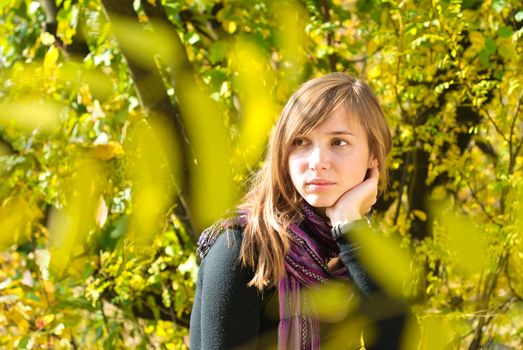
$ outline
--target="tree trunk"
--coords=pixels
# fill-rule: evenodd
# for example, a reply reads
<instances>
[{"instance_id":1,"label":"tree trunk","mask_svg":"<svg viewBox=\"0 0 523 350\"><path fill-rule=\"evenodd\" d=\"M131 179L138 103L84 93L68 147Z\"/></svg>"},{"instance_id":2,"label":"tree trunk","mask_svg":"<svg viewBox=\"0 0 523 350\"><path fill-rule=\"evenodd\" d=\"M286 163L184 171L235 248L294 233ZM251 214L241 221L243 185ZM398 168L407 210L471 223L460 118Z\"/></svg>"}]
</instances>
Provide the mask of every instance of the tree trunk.
<instances>
[{"instance_id":1,"label":"tree trunk","mask_svg":"<svg viewBox=\"0 0 523 350\"><path fill-rule=\"evenodd\" d=\"M122 54L128 63L132 78L135 84L137 92L143 107L151 116L160 120L161 124L172 129L176 144L179 151L182 172L181 177L181 182L178 186L178 195L176 201L175 214L196 242L197 237L194 231L188 206L186 205L186 201L190 187L190 148L189 141L185 135L183 122L178 108L171 100L168 94L159 69L146 69L121 44L122 38L115 34L118 43ZM118 0L103 0L102 2L108 16L109 20L123 18L135 22L138 27L140 24L134 10L132 1ZM172 40L182 45L174 31ZM151 52L150 62L155 62L154 52Z\"/></svg>"}]
</instances>

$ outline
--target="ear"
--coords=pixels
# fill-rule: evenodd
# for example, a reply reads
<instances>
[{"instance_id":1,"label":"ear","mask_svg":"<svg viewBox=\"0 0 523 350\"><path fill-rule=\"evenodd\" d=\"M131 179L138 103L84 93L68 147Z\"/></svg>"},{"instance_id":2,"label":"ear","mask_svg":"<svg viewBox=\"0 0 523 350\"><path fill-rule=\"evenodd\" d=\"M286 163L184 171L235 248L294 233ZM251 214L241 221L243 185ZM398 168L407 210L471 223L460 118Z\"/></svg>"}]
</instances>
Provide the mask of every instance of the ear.
<instances>
[{"instance_id":1,"label":"ear","mask_svg":"<svg viewBox=\"0 0 523 350\"><path fill-rule=\"evenodd\" d=\"M369 158L368 164L368 168L372 168L379 165L378 158L375 156L371 155Z\"/></svg>"}]
</instances>

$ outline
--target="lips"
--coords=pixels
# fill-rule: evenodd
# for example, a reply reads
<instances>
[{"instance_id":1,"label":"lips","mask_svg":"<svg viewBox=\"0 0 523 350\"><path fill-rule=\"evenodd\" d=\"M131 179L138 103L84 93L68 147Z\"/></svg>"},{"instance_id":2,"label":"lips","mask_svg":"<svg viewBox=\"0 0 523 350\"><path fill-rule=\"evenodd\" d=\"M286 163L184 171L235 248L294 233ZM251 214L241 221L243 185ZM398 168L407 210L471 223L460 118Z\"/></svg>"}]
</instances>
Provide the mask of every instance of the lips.
<instances>
[{"instance_id":1,"label":"lips","mask_svg":"<svg viewBox=\"0 0 523 350\"><path fill-rule=\"evenodd\" d=\"M306 185L323 186L332 185L336 183L327 180L321 179L316 179L306 182Z\"/></svg>"}]
</instances>

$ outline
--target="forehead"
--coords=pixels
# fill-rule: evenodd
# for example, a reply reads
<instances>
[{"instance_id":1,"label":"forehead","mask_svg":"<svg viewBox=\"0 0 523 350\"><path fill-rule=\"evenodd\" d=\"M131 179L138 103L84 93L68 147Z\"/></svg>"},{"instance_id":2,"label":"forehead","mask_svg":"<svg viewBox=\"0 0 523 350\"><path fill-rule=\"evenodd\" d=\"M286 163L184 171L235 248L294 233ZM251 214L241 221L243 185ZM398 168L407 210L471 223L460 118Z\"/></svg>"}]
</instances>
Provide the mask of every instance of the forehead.
<instances>
[{"instance_id":1,"label":"forehead","mask_svg":"<svg viewBox=\"0 0 523 350\"><path fill-rule=\"evenodd\" d=\"M363 132L363 128L356 113L341 105L328 114L315 126L306 130L302 130L302 133L306 134L323 133L341 131L348 131L354 134L359 134Z\"/></svg>"}]
</instances>

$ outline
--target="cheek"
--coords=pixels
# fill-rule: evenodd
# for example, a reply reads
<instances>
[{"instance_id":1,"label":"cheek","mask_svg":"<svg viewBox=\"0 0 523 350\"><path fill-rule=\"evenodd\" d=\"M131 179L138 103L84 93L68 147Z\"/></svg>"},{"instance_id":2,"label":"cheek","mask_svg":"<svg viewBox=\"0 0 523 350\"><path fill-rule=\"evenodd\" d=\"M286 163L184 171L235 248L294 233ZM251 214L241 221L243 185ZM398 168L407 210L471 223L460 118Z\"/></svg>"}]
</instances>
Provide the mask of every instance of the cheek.
<instances>
[{"instance_id":1,"label":"cheek","mask_svg":"<svg viewBox=\"0 0 523 350\"><path fill-rule=\"evenodd\" d=\"M345 183L346 183L352 186L362 182L364 179L367 172L367 160L363 158L352 159L349 161L345 161L341 171L344 175Z\"/></svg>"},{"instance_id":2,"label":"cheek","mask_svg":"<svg viewBox=\"0 0 523 350\"><path fill-rule=\"evenodd\" d=\"M288 163L288 172L293 183L294 185L298 179L299 175L299 165L296 159L290 157Z\"/></svg>"},{"instance_id":3,"label":"cheek","mask_svg":"<svg viewBox=\"0 0 523 350\"><path fill-rule=\"evenodd\" d=\"M289 157L288 164L288 172L292 183L297 190L299 190L300 185L302 176L303 176L304 170L304 164L303 160L298 157Z\"/></svg>"}]
</instances>

